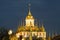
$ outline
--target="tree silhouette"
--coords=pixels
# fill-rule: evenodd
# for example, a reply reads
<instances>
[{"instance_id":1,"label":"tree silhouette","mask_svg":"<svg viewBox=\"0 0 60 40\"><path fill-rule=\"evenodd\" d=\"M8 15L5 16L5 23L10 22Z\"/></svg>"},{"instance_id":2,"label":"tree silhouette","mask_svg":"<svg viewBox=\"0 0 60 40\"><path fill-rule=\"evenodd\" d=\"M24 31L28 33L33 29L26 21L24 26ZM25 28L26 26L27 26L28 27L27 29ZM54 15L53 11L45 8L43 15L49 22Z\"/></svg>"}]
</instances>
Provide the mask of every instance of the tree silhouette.
<instances>
[{"instance_id":1,"label":"tree silhouette","mask_svg":"<svg viewBox=\"0 0 60 40\"><path fill-rule=\"evenodd\" d=\"M56 35L58 36L53 37L52 40L60 40L60 35Z\"/></svg>"},{"instance_id":2,"label":"tree silhouette","mask_svg":"<svg viewBox=\"0 0 60 40\"><path fill-rule=\"evenodd\" d=\"M8 30L2 27L1 29L0 27L0 40L9 40Z\"/></svg>"}]
</instances>

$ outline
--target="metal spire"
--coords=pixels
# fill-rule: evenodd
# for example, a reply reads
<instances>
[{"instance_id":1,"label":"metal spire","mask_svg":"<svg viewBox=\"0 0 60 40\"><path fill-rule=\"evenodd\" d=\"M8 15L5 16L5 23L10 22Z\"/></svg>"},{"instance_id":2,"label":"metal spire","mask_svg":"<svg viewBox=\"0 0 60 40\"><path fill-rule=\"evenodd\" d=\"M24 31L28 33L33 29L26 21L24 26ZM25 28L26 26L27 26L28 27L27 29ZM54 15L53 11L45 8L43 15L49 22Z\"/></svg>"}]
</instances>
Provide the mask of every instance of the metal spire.
<instances>
[{"instance_id":1,"label":"metal spire","mask_svg":"<svg viewBox=\"0 0 60 40\"><path fill-rule=\"evenodd\" d=\"M50 36L50 32L48 35L48 40L51 40Z\"/></svg>"},{"instance_id":2,"label":"metal spire","mask_svg":"<svg viewBox=\"0 0 60 40\"><path fill-rule=\"evenodd\" d=\"M29 10L28 15L31 15L30 7L31 5L29 2L28 7Z\"/></svg>"}]
</instances>

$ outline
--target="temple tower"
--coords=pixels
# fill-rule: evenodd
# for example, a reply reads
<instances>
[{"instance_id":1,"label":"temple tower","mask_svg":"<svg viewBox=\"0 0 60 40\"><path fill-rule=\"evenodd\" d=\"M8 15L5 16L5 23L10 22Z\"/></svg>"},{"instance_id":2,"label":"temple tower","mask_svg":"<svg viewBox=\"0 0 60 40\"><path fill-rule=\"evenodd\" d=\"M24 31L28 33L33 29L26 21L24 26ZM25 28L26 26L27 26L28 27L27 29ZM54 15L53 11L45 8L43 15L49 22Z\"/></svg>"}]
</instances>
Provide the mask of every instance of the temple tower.
<instances>
[{"instance_id":1,"label":"temple tower","mask_svg":"<svg viewBox=\"0 0 60 40\"><path fill-rule=\"evenodd\" d=\"M25 20L26 24L26 26L34 26L34 18L31 13L30 8L30 3L29 6L28 15L27 15Z\"/></svg>"}]
</instances>

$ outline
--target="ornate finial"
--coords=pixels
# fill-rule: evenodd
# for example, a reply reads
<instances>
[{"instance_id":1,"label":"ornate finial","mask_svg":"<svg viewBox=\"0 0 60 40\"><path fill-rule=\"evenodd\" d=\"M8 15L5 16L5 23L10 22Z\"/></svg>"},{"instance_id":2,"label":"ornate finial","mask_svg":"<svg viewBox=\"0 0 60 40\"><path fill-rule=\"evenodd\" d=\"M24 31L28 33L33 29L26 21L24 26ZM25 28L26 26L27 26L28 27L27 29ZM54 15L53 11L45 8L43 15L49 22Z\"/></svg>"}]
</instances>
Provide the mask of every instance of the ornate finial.
<instances>
[{"instance_id":1,"label":"ornate finial","mask_svg":"<svg viewBox=\"0 0 60 40\"><path fill-rule=\"evenodd\" d=\"M31 4L29 3L28 5L30 10L30 8Z\"/></svg>"},{"instance_id":2,"label":"ornate finial","mask_svg":"<svg viewBox=\"0 0 60 40\"><path fill-rule=\"evenodd\" d=\"M38 25L40 26L40 21L38 21L39 24Z\"/></svg>"},{"instance_id":3,"label":"ornate finial","mask_svg":"<svg viewBox=\"0 0 60 40\"><path fill-rule=\"evenodd\" d=\"M49 36L50 38L50 34L49 32Z\"/></svg>"},{"instance_id":4,"label":"ornate finial","mask_svg":"<svg viewBox=\"0 0 60 40\"><path fill-rule=\"evenodd\" d=\"M44 25L42 23L42 28L44 28Z\"/></svg>"},{"instance_id":5,"label":"ornate finial","mask_svg":"<svg viewBox=\"0 0 60 40\"><path fill-rule=\"evenodd\" d=\"M44 24L42 20L42 28L44 28Z\"/></svg>"},{"instance_id":6,"label":"ornate finial","mask_svg":"<svg viewBox=\"0 0 60 40\"><path fill-rule=\"evenodd\" d=\"M50 34L49 32L48 39L49 40L51 40L50 35Z\"/></svg>"},{"instance_id":7,"label":"ornate finial","mask_svg":"<svg viewBox=\"0 0 60 40\"><path fill-rule=\"evenodd\" d=\"M37 25L37 18L36 20L36 27Z\"/></svg>"},{"instance_id":8,"label":"ornate finial","mask_svg":"<svg viewBox=\"0 0 60 40\"><path fill-rule=\"evenodd\" d=\"M44 25L42 23L42 31L45 31Z\"/></svg>"},{"instance_id":9,"label":"ornate finial","mask_svg":"<svg viewBox=\"0 0 60 40\"><path fill-rule=\"evenodd\" d=\"M30 8L31 4L30 3L28 4L29 10L28 15L31 15Z\"/></svg>"}]
</instances>

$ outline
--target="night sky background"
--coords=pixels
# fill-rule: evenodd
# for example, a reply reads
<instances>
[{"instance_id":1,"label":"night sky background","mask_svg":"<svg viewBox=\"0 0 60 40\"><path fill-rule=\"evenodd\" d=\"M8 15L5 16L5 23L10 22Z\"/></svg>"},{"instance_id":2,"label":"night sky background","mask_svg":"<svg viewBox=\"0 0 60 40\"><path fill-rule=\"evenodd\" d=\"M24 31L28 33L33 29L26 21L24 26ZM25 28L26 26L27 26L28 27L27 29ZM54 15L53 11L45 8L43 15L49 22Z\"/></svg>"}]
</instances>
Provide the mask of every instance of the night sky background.
<instances>
[{"instance_id":1,"label":"night sky background","mask_svg":"<svg viewBox=\"0 0 60 40\"><path fill-rule=\"evenodd\" d=\"M13 29L11 30L16 31L18 27L19 22L21 22L21 19L26 17L26 16L28 13L28 4L31 3L31 9L32 15L35 17L33 18L38 18L36 19L40 20L41 24L43 22L44 25L47 32L54 33L55 32L59 34L60 32L60 0L0 0L0 27L4 27L8 29Z\"/></svg>"}]
</instances>

